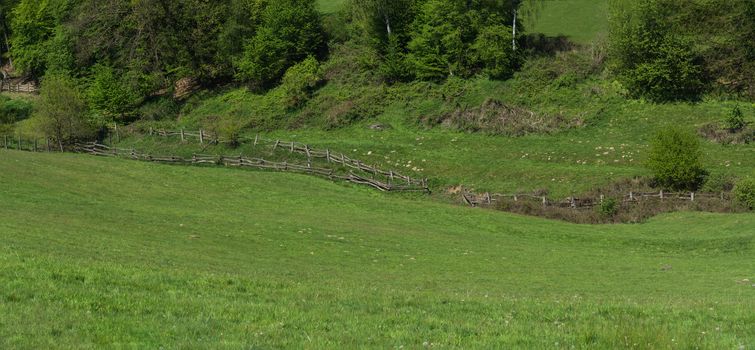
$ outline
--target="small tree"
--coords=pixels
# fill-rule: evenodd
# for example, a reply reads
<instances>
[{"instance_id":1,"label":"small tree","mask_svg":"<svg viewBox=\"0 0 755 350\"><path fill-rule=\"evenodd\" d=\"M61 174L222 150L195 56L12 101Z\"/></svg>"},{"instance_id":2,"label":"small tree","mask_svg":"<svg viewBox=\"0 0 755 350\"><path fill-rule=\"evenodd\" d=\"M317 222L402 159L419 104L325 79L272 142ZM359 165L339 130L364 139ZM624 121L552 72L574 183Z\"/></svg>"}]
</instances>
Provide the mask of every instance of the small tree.
<instances>
[{"instance_id":1,"label":"small tree","mask_svg":"<svg viewBox=\"0 0 755 350\"><path fill-rule=\"evenodd\" d=\"M289 68L284 75L281 85L285 93L284 98L284 104L288 107L293 108L300 107L310 98L313 91L323 80L323 74L318 61L311 56L306 59Z\"/></svg>"},{"instance_id":2,"label":"small tree","mask_svg":"<svg viewBox=\"0 0 755 350\"><path fill-rule=\"evenodd\" d=\"M48 76L43 80L40 94L40 98L34 114L35 123L42 133L56 141L63 152L63 144L73 141L93 137L96 132L96 124L88 118L88 112L84 99L71 79L63 76Z\"/></svg>"},{"instance_id":3,"label":"small tree","mask_svg":"<svg viewBox=\"0 0 755 350\"><path fill-rule=\"evenodd\" d=\"M755 179L751 178L747 178L739 181L736 185L733 190L735 198L741 203L750 209L755 209Z\"/></svg>"},{"instance_id":4,"label":"small tree","mask_svg":"<svg viewBox=\"0 0 755 350\"><path fill-rule=\"evenodd\" d=\"M661 186L676 190L696 190L704 181L706 174L701 162L702 153L700 149L700 142L693 133L675 128L670 128L660 131L651 142L650 154L646 164L653 173L655 178Z\"/></svg>"},{"instance_id":5,"label":"small tree","mask_svg":"<svg viewBox=\"0 0 755 350\"><path fill-rule=\"evenodd\" d=\"M741 130L746 126L746 122L743 114L741 110L737 104L726 118L724 122L727 129L731 132L737 132Z\"/></svg>"}]
</instances>

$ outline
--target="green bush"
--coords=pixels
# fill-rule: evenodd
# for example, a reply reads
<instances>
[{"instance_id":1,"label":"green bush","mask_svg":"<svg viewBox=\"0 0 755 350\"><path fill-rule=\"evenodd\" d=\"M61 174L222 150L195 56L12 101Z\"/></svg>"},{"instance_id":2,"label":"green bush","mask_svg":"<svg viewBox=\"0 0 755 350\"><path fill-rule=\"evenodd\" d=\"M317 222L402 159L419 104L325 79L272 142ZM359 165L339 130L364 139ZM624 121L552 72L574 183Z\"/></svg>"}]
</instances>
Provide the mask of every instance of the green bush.
<instances>
[{"instance_id":1,"label":"green bush","mask_svg":"<svg viewBox=\"0 0 755 350\"><path fill-rule=\"evenodd\" d=\"M737 104L732 110L730 114L728 115L724 121L725 127L731 132L737 132L743 129L747 125L742 112Z\"/></svg>"},{"instance_id":2,"label":"green bush","mask_svg":"<svg viewBox=\"0 0 755 350\"><path fill-rule=\"evenodd\" d=\"M755 179L751 178L747 178L742 180L738 182L734 188L733 192L736 200L746 206L750 209L755 209Z\"/></svg>"},{"instance_id":3,"label":"green bush","mask_svg":"<svg viewBox=\"0 0 755 350\"><path fill-rule=\"evenodd\" d=\"M617 200L613 198L606 198L597 208L600 215L605 218L612 217L617 213L619 208Z\"/></svg>"},{"instance_id":4,"label":"green bush","mask_svg":"<svg viewBox=\"0 0 755 350\"><path fill-rule=\"evenodd\" d=\"M647 163L648 168L652 171L658 184L664 187L676 190L697 190L704 180L706 173L701 162L702 154L699 141L694 133L676 128L668 128L659 132L651 142L650 154Z\"/></svg>"},{"instance_id":5,"label":"green bush","mask_svg":"<svg viewBox=\"0 0 755 350\"><path fill-rule=\"evenodd\" d=\"M10 99L3 96L0 100L0 124L12 124L30 117L32 113L32 104L26 100L16 99Z\"/></svg>"},{"instance_id":6,"label":"green bush","mask_svg":"<svg viewBox=\"0 0 755 350\"><path fill-rule=\"evenodd\" d=\"M323 80L323 74L318 61L312 56L309 57L303 61L298 63L287 70L282 81L282 87L284 91L284 103L287 107L292 108L299 107L305 103L310 98L313 91Z\"/></svg>"},{"instance_id":7,"label":"green bush","mask_svg":"<svg viewBox=\"0 0 755 350\"><path fill-rule=\"evenodd\" d=\"M83 95L78 89L76 83L72 78L65 76L48 75L42 82L38 104L30 123L35 126L37 132L51 138L56 141L62 150L64 144L69 144L76 141L93 139L98 129L103 124L99 121L93 120L90 116Z\"/></svg>"},{"instance_id":8,"label":"green bush","mask_svg":"<svg viewBox=\"0 0 755 350\"><path fill-rule=\"evenodd\" d=\"M701 189L704 192L720 192L731 191L734 186L734 179L732 175L725 173L717 172L709 175L706 179L704 184Z\"/></svg>"}]
</instances>

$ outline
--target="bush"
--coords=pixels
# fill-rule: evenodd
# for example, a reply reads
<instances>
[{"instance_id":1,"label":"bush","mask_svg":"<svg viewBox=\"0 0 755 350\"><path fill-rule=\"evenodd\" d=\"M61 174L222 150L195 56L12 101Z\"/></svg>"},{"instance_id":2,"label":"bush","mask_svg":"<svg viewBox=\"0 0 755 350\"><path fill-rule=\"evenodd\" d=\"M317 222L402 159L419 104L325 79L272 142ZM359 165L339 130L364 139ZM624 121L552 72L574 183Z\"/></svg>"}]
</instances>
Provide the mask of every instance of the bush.
<instances>
[{"instance_id":1,"label":"bush","mask_svg":"<svg viewBox=\"0 0 755 350\"><path fill-rule=\"evenodd\" d=\"M42 83L39 100L32 123L39 132L54 139L62 151L63 145L77 141L94 138L100 124L90 118L82 93L77 89L77 85L72 79L65 76L48 75Z\"/></svg>"},{"instance_id":2,"label":"bush","mask_svg":"<svg viewBox=\"0 0 755 350\"><path fill-rule=\"evenodd\" d=\"M730 174L724 173L714 173L707 177L703 186L701 190L704 192L722 192L731 191L734 186L734 178Z\"/></svg>"},{"instance_id":3,"label":"bush","mask_svg":"<svg viewBox=\"0 0 755 350\"><path fill-rule=\"evenodd\" d=\"M511 45L512 28L504 25L495 25L484 28L478 36L471 47L477 60L483 67L482 71L494 79L505 79L512 76L518 64L517 56Z\"/></svg>"},{"instance_id":4,"label":"bush","mask_svg":"<svg viewBox=\"0 0 755 350\"><path fill-rule=\"evenodd\" d=\"M0 124L12 124L30 117L32 113L32 104L26 100L14 99L10 99L3 96L0 102Z\"/></svg>"},{"instance_id":5,"label":"bush","mask_svg":"<svg viewBox=\"0 0 755 350\"><path fill-rule=\"evenodd\" d=\"M668 128L658 133L651 142L650 154L646 164L653 173L655 178L659 185L675 190L696 190L704 181L706 174L701 162L702 153L700 149L700 142L693 133L674 128Z\"/></svg>"},{"instance_id":6,"label":"bush","mask_svg":"<svg viewBox=\"0 0 755 350\"><path fill-rule=\"evenodd\" d=\"M293 66L287 70L283 78L282 85L284 92L284 103L287 107L292 108L299 107L305 103L311 96L312 91L323 81L323 74L318 61L311 56L303 61Z\"/></svg>"},{"instance_id":7,"label":"bush","mask_svg":"<svg viewBox=\"0 0 755 350\"><path fill-rule=\"evenodd\" d=\"M747 178L742 180L738 182L734 188L733 192L736 200L750 209L755 209L755 179L751 178Z\"/></svg>"},{"instance_id":8,"label":"bush","mask_svg":"<svg viewBox=\"0 0 755 350\"><path fill-rule=\"evenodd\" d=\"M736 105L731 112L726 118L724 122L725 127L732 133L740 131L747 125L742 112L738 105Z\"/></svg>"},{"instance_id":9,"label":"bush","mask_svg":"<svg viewBox=\"0 0 755 350\"><path fill-rule=\"evenodd\" d=\"M612 217L617 214L618 210L618 203L616 199L610 198L606 198L597 208L599 213L603 218L607 218Z\"/></svg>"}]
</instances>

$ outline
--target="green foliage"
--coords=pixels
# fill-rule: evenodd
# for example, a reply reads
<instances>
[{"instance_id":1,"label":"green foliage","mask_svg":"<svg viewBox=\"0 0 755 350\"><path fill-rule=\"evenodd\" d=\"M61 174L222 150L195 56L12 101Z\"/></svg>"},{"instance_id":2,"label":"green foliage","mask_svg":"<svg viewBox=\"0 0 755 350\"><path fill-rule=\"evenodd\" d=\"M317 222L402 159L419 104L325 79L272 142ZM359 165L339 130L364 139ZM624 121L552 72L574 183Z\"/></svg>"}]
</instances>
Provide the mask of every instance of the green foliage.
<instances>
[{"instance_id":1,"label":"green foliage","mask_svg":"<svg viewBox=\"0 0 755 350\"><path fill-rule=\"evenodd\" d=\"M617 200L613 198L605 198L600 204L597 208L598 212L602 217L607 218L612 217L617 214L619 208Z\"/></svg>"},{"instance_id":2,"label":"green foliage","mask_svg":"<svg viewBox=\"0 0 755 350\"><path fill-rule=\"evenodd\" d=\"M725 127L731 132L737 132L745 128L747 124L744 118L744 115L738 105L736 105L731 111L724 121Z\"/></svg>"},{"instance_id":3,"label":"green foliage","mask_svg":"<svg viewBox=\"0 0 755 350\"><path fill-rule=\"evenodd\" d=\"M132 88L127 80L117 75L113 68L101 65L95 65L92 69L91 80L86 91L89 104L92 110L101 114L110 120L118 119L122 119L124 115L132 113L135 106L140 102L141 94Z\"/></svg>"},{"instance_id":4,"label":"green foliage","mask_svg":"<svg viewBox=\"0 0 755 350\"><path fill-rule=\"evenodd\" d=\"M733 189L735 181L735 177L727 172L718 171L720 172L713 172L705 178L705 182L702 187L700 191L707 192L723 192L730 191Z\"/></svg>"},{"instance_id":5,"label":"green foliage","mask_svg":"<svg viewBox=\"0 0 755 350\"><path fill-rule=\"evenodd\" d=\"M733 190L735 198L742 204L746 206L751 209L755 209L755 178L746 178L738 181Z\"/></svg>"},{"instance_id":6,"label":"green foliage","mask_svg":"<svg viewBox=\"0 0 755 350\"><path fill-rule=\"evenodd\" d=\"M310 97L315 88L323 81L323 74L319 62L311 56L301 62L289 68L283 77L281 86L285 93L284 104L291 108L301 107Z\"/></svg>"},{"instance_id":7,"label":"green foliage","mask_svg":"<svg viewBox=\"0 0 755 350\"><path fill-rule=\"evenodd\" d=\"M0 96L0 124L12 124L30 117L32 113L32 103L26 100L18 99L11 99L4 96Z\"/></svg>"},{"instance_id":8,"label":"green foliage","mask_svg":"<svg viewBox=\"0 0 755 350\"><path fill-rule=\"evenodd\" d=\"M316 9L313 0L282 0L273 2L266 7L262 15L261 23L255 35L245 46L243 57L236 63L239 70L236 76L240 79L247 80L260 87L267 86L279 80L288 68L311 55L318 55L323 49L324 41L320 14Z\"/></svg>"},{"instance_id":9,"label":"green foliage","mask_svg":"<svg viewBox=\"0 0 755 350\"><path fill-rule=\"evenodd\" d=\"M464 69L468 67L465 39L469 36L469 28L464 15L464 2L459 0L448 1L444 0L428 0L422 4L420 12L417 17L408 47L409 51L408 62L412 65L413 71L417 78L425 80L437 80L456 75L466 76L468 72Z\"/></svg>"},{"instance_id":10,"label":"green foliage","mask_svg":"<svg viewBox=\"0 0 755 350\"><path fill-rule=\"evenodd\" d=\"M63 74L71 68L72 62L71 43L63 24L69 15L73 2L69 0L21 0L13 9L11 23L11 27L13 34L10 39L12 48L11 54L16 68L23 72L31 75L40 76L49 68Z\"/></svg>"},{"instance_id":11,"label":"green foliage","mask_svg":"<svg viewBox=\"0 0 755 350\"><path fill-rule=\"evenodd\" d=\"M660 185L675 190L696 190L703 183L706 173L701 162L702 152L700 148L700 143L695 134L679 128L669 127L658 132L652 141L647 161L647 165Z\"/></svg>"},{"instance_id":12,"label":"green foliage","mask_svg":"<svg viewBox=\"0 0 755 350\"><path fill-rule=\"evenodd\" d=\"M495 79L505 79L511 77L518 66L519 61L518 57L511 44L512 28L504 25L495 25L483 28L481 32L471 47L476 59L482 67L482 72Z\"/></svg>"},{"instance_id":13,"label":"green foliage","mask_svg":"<svg viewBox=\"0 0 755 350\"><path fill-rule=\"evenodd\" d=\"M610 45L610 56L612 69L633 97L642 97L655 101L665 101L681 99L696 99L705 87L703 70L699 56L693 51L692 43L675 32L668 21L668 7L664 5L668 0L652 0L638 3L629 10L616 9L611 18Z\"/></svg>"},{"instance_id":14,"label":"green foliage","mask_svg":"<svg viewBox=\"0 0 755 350\"><path fill-rule=\"evenodd\" d=\"M87 140L94 136L100 123L90 119L83 95L78 89L76 84L72 79L62 76L48 75L43 82L40 93L40 98L34 112L34 124L40 133L55 140L61 148L65 144L80 140Z\"/></svg>"}]
</instances>

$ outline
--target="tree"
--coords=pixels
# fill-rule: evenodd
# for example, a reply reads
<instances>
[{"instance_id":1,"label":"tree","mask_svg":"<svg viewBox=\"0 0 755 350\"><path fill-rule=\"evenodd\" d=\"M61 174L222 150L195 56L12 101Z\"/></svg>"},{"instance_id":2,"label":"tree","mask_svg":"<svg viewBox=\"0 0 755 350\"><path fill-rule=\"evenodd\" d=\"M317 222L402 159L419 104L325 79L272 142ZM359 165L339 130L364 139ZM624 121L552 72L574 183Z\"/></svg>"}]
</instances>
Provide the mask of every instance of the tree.
<instances>
[{"instance_id":1,"label":"tree","mask_svg":"<svg viewBox=\"0 0 755 350\"><path fill-rule=\"evenodd\" d=\"M660 185L675 190L696 190L703 183L707 173L704 169L701 161L702 153L700 149L700 143L695 134L678 128L668 128L659 132L654 138L651 143L650 153L646 164Z\"/></svg>"},{"instance_id":2,"label":"tree","mask_svg":"<svg viewBox=\"0 0 755 350\"><path fill-rule=\"evenodd\" d=\"M512 28L504 25L493 25L484 28L471 47L476 60L481 67L483 72L495 79L504 79L510 77L514 73L519 61L518 56L512 45L509 44L508 40L511 36Z\"/></svg>"},{"instance_id":3,"label":"tree","mask_svg":"<svg viewBox=\"0 0 755 350\"><path fill-rule=\"evenodd\" d=\"M59 71L65 72L70 69L72 62L70 39L62 23L68 18L73 2L69 0L21 0L14 8L12 13L11 28L13 35L11 39L11 56L17 69L25 73L35 76L42 76L50 66Z\"/></svg>"},{"instance_id":4,"label":"tree","mask_svg":"<svg viewBox=\"0 0 755 350\"><path fill-rule=\"evenodd\" d=\"M58 144L62 152L64 144L93 137L98 125L88 118L88 111L83 97L72 79L56 75L49 75L43 80L40 92L40 97L33 117L39 130L47 136L53 138Z\"/></svg>"},{"instance_id":5,"label":"tree","mask_svg":"<svg viewBox=\"0 0 755 350\"><path fill-rule=\"evenodd\" d=\"M320 14L316 8L313 0L279 0L270 3L263 12L261 24L253 38L246 44L243 56L237 63L239 72L235 75L239 79L249 81L260 87L268 86L278 81L287 69L311 55L319 56L325 48Z\"/></svg>"},{"instance_id":6,"label":"tree","mask_svg":"<svg viewBox=\"0 0 755 350\"><path fill-rule=\"evenodd\" d=\"M654 101L662 101L697 98L705 86L703 70L700 57L694 52L690 41L674 31L671 19L673 9L667 0L638 1L635 6L628 9L616 7L611 17L610 44L610 61L612 69L633 97L644 97Z\"/></svg>"}]
</instances>

